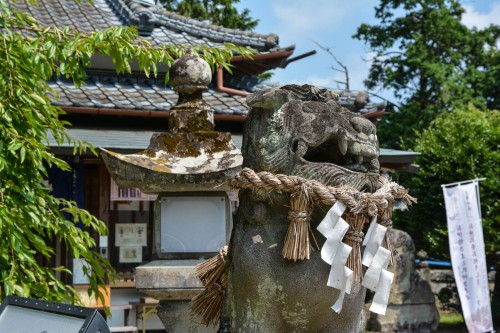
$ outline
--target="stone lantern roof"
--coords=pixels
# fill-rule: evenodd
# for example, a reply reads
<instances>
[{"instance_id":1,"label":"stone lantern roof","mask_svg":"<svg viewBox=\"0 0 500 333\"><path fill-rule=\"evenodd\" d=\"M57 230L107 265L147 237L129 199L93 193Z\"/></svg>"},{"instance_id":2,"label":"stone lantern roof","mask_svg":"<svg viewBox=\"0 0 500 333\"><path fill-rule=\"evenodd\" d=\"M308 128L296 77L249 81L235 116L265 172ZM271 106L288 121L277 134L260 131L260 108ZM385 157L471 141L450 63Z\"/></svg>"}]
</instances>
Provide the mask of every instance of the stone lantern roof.
<instances>
[{"instance_id":1,"label":"stone lantern roof","mask_svg":"<svg viewBox=\"0 0 500 333\"><path fill-rule=\"evenodd\" d=\"M242 163L242 154L232 141L230 133L214 131L213 110L202 100L202 93L207 87L211 80L211 74L209 65L191 51L176 61L170 69L173 90L179 94L177 104L170 109L169 122L170 132L153 134L148 148L142 152L126 155L117 153L102 149L102 156L111 174L118 185L125 188L130 187L137 188L146 193L157 193L169 191L220 191L226 189L225 183L240 170Z\"/></svg>"}]
</instances>

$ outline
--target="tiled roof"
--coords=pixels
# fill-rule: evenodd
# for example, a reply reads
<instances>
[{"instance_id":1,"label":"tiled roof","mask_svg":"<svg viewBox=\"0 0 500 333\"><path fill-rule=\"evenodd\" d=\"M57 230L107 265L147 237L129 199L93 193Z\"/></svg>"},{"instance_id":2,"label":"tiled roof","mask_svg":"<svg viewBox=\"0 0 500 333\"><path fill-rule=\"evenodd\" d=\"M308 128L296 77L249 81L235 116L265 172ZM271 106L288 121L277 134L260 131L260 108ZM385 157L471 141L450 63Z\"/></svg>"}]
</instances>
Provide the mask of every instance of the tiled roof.
<instances>
[{"instance_id":1,"label":"tiled roof","mask_svg":"<svg viewBox=\"0 0 500 333\"><path fill-rule=\"evenodd\" d=\"M166 87L161 79L153 79L140 76L112 76L104 77L97 75L90 75L86 83L77 88L71 81L59 79L49 82L50 87L55 91L56 95L52 96L53 104L63 107L101 108L112 109L126 109L150 111L168 111L177 101L178 96L170 87ZM211 85L203 94L204 101L214 110L215 114L246 115L249 110L244 97L219 92L215 86ZM377 104L367 103L363 108L353 109L356 94L348 95L344 93L339 100L342 105L358 113L363 114L377 111L385 108L385 103ZM259 82L255 81L253 85L249 86L249 91L254 92L265 88L278 87L280 84L269 82Z\"/></svg>"},{"instance_id":2,"label":"tiled roof","mask_svg":"<svg viewBox=\"0 0 500 333\"><path fill-rule=\"evenodd\" d=\"M178 44L197 45L204 45L217 48L227 42L249 47L261 52L272 52L280 50L278 36L271 34L266 35L216 26L181 16L167 11L160 6L149 5L138 0L93 0L92 4L82 0L79 6L74 0L39 0L39 6L31 6L24 1L10 2L11 6L33 16L41 26L73 27L81 32L100 30L119 25L138 25L140 34L154 45ZM91 74L85 85L76 88L71 81L60 79L51 81L50 85L58 97L53 96L53 103L59 106L165 111L176 103L177 95L159 80L130 75L118 76L116 74L96 75ZM232 114L237 115L246 114L248 110L244 97L230 95L218 92L213 85L204 95L204 100L218 114Z\"/></svg>"},{"instance_id":3,"label":"tiled roof","mask_svg":"<svg viewBox=\"0 0 500 333\"><path fill-rule=\"evenodd\" d=\"M14 8L18 9L31 15L39 22L40 26L56 26L61 28L67 26L72 27L81 32L88 32L105 29L113 26L122 25L120 20L107 3L107 0L95 0L92 5L86 1L82 1L80 5L73 0L44 0L38 2L39 6L31 5L26 1L11 2L10 5Z\"/></svg>"},{"instance_id":4,"label":"tiled roof","mask_svg":"<svg viewBox=\"0 0 500 333\"><path fill-rule=\"evenodd\" d=\"M260 34L215 26L168 12L160 6L149 5L137 0L95 0L90 4L84 0L79 5L73 0L44 0L38 2L40 6L30 6L25 1L11 2L11 6L28 13L38 20L41 26L70 26L82 32L100 30L118 25L138 25L140 33L154 45L176 44L203 45L214 47L222 46L223 42L231 42L235 44L250 47L260 52L276 52L281 50L278 37L274 34ZM51 80L50 85L57 95L53 97L53 104L65 107L124 109L156 111L166 111L177 102L177 96L168 86L166 89L161 79L149 79L140 75L126 75L118 76L114 73L106 74L97 72L97 74L90 74L86 83L79 87L74 86L71 81L61 79ZM221 93L213 85L203 95L205 102L218 114L244 115L249 111L244 97ZM233 76L225 76L224 81L227 86L252 92L279 85L249 77ZM376 110L377 106L369 105L359 112L364 113ZM346 106L354 102L348 98L344 98L340 101ZM286 49L292 50L293 46Z\"/></svg>"},{"instance_id":5,"label":"tiled roof","mask_svg":"<svg viewBox=\"0 0 500 333\"><path fill-rule=\"evenodd\" d=\"M136 0L93 0L92 4L82 0L80 6L74 0L44 0L39 2L39 6L32 6L23 1L11 2L12 7L28 13L38 20L41 26L73 27L81 32L87 32L105 29L113 26L122 25L138 26L141 35L155 45L177 44L198 45L204 45L212 47L222 46L223 43L228 42L252 48L260 52L271 52L279 50L279 43L278 36L274 34L261 34L216 26L181 16L167 11L159 5L152 5Z\"/></svg>"},{"instance_id":6,"label":"tiled roof","mask_svg":"<svg viewBox=\"0 0 500 333\"><path fill-rule=\"evenodd\" d=\"M52 96L53 104L63 107L75 107L143 110L160 111L168 111L177 101L178 95L170 88L165 86L161 80L141 78L111 76L106 80L101 77L91 75L85 84L77 88L71 81L58 79L48 83L56 95ZM204 100L217 114L245 115L248 111L245 101L245 97L235 96L219 92L212 85L203 95Z\"/></svg>"}]
</instances>

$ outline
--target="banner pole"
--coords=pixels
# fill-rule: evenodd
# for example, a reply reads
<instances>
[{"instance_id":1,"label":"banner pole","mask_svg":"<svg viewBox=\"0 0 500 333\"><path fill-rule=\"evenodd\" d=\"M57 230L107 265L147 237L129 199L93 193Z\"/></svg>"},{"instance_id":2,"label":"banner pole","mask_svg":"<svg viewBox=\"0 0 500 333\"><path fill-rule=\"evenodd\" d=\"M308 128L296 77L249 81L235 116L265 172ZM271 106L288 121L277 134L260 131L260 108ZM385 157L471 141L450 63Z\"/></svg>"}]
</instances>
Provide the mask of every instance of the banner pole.
<instances>
[{"instance_id":1,"label":"banner pole","mask_svg":"<svg viewBox=\"0 0 500 333\"><path fill-rule=\"evenodd\" d=\"M487 179L488 178L478 178L474 179L465 181L457 182L447 184L443 184L440 186L444 188L458 185L462 185L467 184L473 182L483 181Z\"/></svg>"}]
</instances>

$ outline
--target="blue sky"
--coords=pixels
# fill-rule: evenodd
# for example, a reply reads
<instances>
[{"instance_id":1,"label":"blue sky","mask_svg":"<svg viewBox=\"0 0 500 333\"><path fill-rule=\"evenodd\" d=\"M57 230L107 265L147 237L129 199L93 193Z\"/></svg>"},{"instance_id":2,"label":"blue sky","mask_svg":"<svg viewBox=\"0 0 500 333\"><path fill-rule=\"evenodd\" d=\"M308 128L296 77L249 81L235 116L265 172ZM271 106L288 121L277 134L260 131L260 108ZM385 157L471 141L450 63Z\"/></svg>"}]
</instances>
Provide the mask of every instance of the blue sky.
<instances>
[{"instance_id":1,"label":"blue sky","mask_svg":"<svg viewBox=\"0 0 500 333\"><path fill-rule=\"evenodd\" d=\"M338 85L334 80L343 80L343 75L332 70L333 60L329 54L318 47L314 41L332 50L338 59L346 65L349 71L352 90L360 90L364 88L362 82L367 76L370 63L364 60L370 58L369 50L362 42L351 38L361 23L376 24L374 17L374 7L380 2L371 0L352 0L346 1L328 0L241 0L237 8L248 8L252 17L260 20L255 32L266 34L273 32L280 36L280 43L282 47L295 44L296 48L293 57L315 49L319 52L315 55L292 63L285 69L277 69L272 80L282 83L312 84L317 86L337 89ZM467 12L464 16L463 22L467 25L481 28L492 23L500 24L500 0L463 0L462 3ZM392 100L392 93L385 91L375 91L381 95Z\"/></svg>"}]
</instances>

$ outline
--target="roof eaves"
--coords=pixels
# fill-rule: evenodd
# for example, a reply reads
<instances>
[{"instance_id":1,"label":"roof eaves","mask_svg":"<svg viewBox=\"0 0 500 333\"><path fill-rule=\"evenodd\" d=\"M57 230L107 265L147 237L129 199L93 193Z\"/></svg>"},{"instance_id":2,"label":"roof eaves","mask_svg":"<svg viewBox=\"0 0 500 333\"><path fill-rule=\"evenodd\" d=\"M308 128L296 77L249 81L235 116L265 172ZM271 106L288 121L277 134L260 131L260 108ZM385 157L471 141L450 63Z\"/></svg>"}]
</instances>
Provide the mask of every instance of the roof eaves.
<instances>
[{"instance_id":1,"label":"roof eaves","mask_svg":"<svg viewBox=\"0 0 500 333\"><path fill-rule=\"evenodd\" d=\"M238 45L254 48L259 52L271 50L279 46L279 39L277 35L273 33L267 35L250 32L213 25L182 16L176 13L170 12L160 6L146 6L142 3L135 0L107 0L111 3L116 3L115 7L120 10L128 8L127 12L129 19L128 23L137 24L141 22L141 16L146 17L157 26L164 26L168 29L189 34L201 38L206 38L215 42L231 42Z\"/></svg>"}]
</instances>

